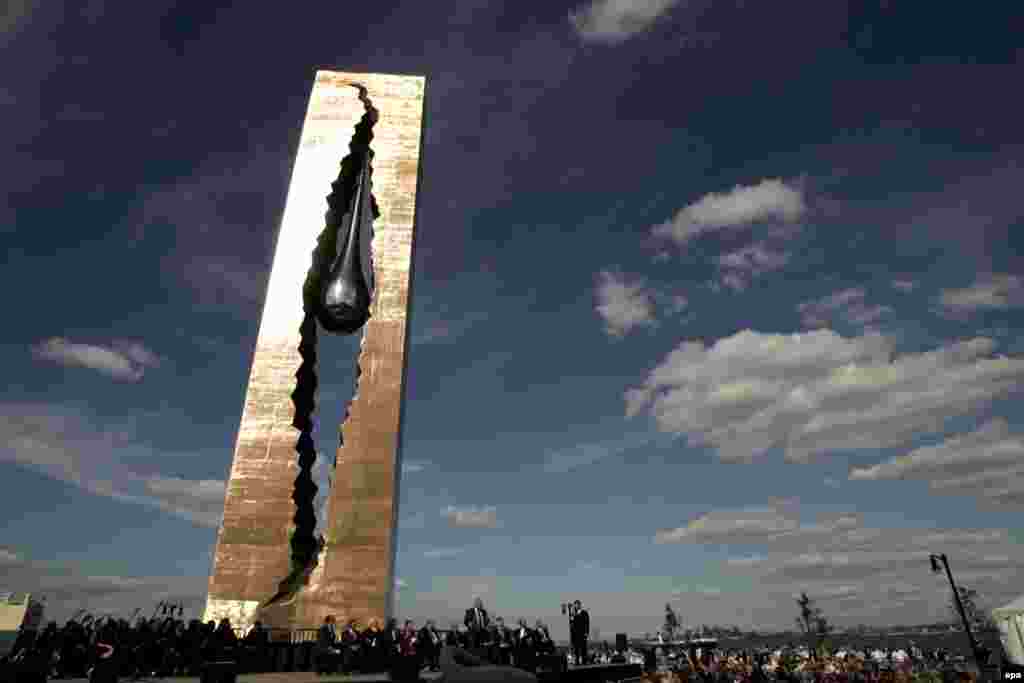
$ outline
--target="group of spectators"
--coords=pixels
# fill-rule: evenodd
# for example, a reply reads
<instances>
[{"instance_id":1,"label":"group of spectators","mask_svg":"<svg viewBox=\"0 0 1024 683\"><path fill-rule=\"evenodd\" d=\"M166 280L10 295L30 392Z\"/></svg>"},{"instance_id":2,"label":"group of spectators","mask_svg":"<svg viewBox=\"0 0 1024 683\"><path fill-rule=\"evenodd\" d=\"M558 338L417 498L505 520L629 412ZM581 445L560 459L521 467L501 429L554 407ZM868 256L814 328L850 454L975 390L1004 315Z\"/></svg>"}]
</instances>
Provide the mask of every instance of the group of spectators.
<instances>
[{"instance_id":1,"label":"group of spectators","mask_svg":"<svg viewBox=\"0 0 1024 683\"><path fill-rule=\"evenodd\" d=\"M355 620L350 620L341 628L333 616L328 616L319 630L315 655L315 669L322 673L338 671L355 672L390 671L393 679L414 680L423 669L439 671L442 648L453 647L477 651L493 664L516 667L535 672L540 655L556 654L556 647L545 624L538 619L532 628L521 618L516 627L508 627L500 616L484 628L472 630L465 625L454 625L443 634L431 619L418 628L413 620L406 620L401 627L396 619L390 619L382 629L376 621L372 621L364 628Z\"/></svg>"},{"instance_id":2,"label":"group of spectators","mask_svg":"<svg viewBox=\"0 0 1024 683\"><path fill-rule=\"evenodd\" d=\"M130 620L90 616L70 619L62 628L52 621L39 631L21 631L9 653L0 659L0 674L16 673L19 680L88 678L96 683L112 683L121 677L133 680L152 677L199 676L205 663L226 660L235 661L243 671L271 671L274 667L269 632L258 620L242 639L227 618L216 623L170 617ZM473 649L491 662L535 671L539 655L557 653L547 626L538 619L532 628L521 618L516 627L507 627L500 616L479 632L460 625L441 633L432 619L419 628L409 619L400 628L397 619L390 619L382 629L375 620L363 627L353 619L340 628L332 616L320 627L316 643L312 643L313 667L320 672L390 672L394 678L414 678L424 669L439 671L442 647Z\"/></svg>"},{"instance_id":3,"label":"group of spectators","mask_svg":"<svg viewBox=\"0 0 1024 683\"><path fill-rule=\"evenodd\" d=\"M750 651L736 650L695 652L686 650L672 660L658 662L659 673L649 678L649 683L756 683L774 681L789 683L948 683L978 679L978 673L966 662L942 650L925 652L918 648L857 650L849 647L820 653L790 646L773 650Z\"/></svg>"},{"instance_id":4,"label":"group of spectators","mask_svg":"<svg viewBox=\"0 0 1024 683\"><path fill-rule=\"evenodd\" d=\"M37 680L88 677L100 683L122 677L136 679L144 677L185 675L198 676L204 662L237 655L240 643L228 620L222 620L219 625L212 621L205 624L195 618L187 623L179 618L141 618L134 624L124 619L86 617L82 619L72 618L62 628L52 621L40 632L20 631L11 651L0 662L6 671L33 672ZM243 644L255 649L267 640L265 631L260 627L253 629Z\"/></svg>"}]
</instances>

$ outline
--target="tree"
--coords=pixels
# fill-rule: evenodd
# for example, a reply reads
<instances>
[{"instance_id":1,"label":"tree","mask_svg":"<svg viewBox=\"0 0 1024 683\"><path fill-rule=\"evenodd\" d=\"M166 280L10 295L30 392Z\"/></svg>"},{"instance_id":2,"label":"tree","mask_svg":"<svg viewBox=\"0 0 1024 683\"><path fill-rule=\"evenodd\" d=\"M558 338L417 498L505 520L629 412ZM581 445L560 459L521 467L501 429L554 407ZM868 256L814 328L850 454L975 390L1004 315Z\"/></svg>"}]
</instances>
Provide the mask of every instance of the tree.
<instances>
[{"instance_id":1,"label":"tree","mask_svg":"<svg viewBox=\"0 0 1024 683\"><path fill-rule=\"evenodd\" d=\"M806 592L802 592L800 598L796 600L800 610L800 613L796 620L796 622L801 631L809 640L814 636L823 636L828 634L832 629L821 609L817 607L812 599L807 596Z\"/></svg>"},{"instance_id":2,"label":"tree","mask_svg":"<svg viewBox=\"0 0 1024 683\"><path fill-rule=\"evenodd\" d=\"M961 599L961 602L964 606L964 613L967 618L967 623L973 626L978 623L981 613L978 607L978 591L964 586L957 586L956 591ZM961 626L961 616L956 606L956 598L949 595L949 610L953 616L953 626Z\"/></svg>"},{"instance_id":3,"label":"tree","mask_svg":"<svg viewBox=\"0 0 1024 683\"><path fill-rule=\"evenodd\" d=\"M978 605L978 592L965 586L959 585L957 588L967 621L972 627L977 626L984 625L987 621L984 614ZM953 623L958 626L962 624L955 598L951 596L949 604L949 607L953 615Z\"/></svg>"},{"instance_id":4,"label":"tree","mask_svg":"<svg viewBox=\"0 0 1024 683\"><path fill-rule=\"evenodd\" d=\"M665 619L663 629L668 639L673 640L675 639L675 634L679 627L679 621L675 613L670 604L665 604Z\"/></svg>"}]
</instances>

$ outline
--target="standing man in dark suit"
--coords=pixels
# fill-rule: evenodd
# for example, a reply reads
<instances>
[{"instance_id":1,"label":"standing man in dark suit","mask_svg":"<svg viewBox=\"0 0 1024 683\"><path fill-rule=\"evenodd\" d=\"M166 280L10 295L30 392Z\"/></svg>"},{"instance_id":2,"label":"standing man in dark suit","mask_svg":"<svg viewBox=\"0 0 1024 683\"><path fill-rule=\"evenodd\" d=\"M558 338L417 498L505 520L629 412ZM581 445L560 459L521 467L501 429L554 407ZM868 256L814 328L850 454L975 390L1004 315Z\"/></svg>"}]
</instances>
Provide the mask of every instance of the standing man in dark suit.
<instances>
[{"instance_id":1,"label":"standing man in dark suit","mask_svg":"<svg viewBox=\"0 0 1024 683\"><path fill-rule=\"evenodd\" d=\"M574 614L570 627L571 643L574 656L578 665L582 665L586 663L587 659L587 641L589 637L590 627L589 613L584 609L580 600L576 600L574 604Z\"/></svg>"},{"instance_id":2,"label":"standing man in dark suit","mask_svg":"<svg viewBox=\"0 0 1024 683\"><path fill-rule=\"evenodd\" d=\"M470 632L474 648L479 648L482 646L486 632L490 622L487 612L484 608L481 598L475 598L473 607L467 610L464 619L464 623Z\"/></svg>"}]
</instances>

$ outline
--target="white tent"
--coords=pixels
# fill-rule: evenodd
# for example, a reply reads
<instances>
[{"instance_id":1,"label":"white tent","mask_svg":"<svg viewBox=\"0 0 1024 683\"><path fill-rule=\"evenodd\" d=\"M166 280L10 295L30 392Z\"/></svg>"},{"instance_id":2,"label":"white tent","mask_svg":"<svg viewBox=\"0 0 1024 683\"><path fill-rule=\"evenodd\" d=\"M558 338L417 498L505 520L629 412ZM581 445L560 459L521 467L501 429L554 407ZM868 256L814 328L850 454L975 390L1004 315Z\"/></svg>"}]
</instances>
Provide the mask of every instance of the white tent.
<instances>
[{"instance_id":1,"label":"white tent","mask_svg":"<svg viewBox=\"0 0 1024 683\"><path fill-rule=\"evenodd\" d=\"M30 596L26 594L1 593L0 598L0 656L6 655L14 645L19 630L25 621L26 613L30 605Z\"/></svg>"},{"instance_id":2,"label":"white tent","mask_svg":"<svg viewBox=\"0 0 1024 683\"><path fill-rule=\"evenodd\" d=\"M992 610L992 614L998 625L1004 650L1008 659L1018 666L1024 666L1024 594L1007 605Z\"/></svg>"}]
</instances>

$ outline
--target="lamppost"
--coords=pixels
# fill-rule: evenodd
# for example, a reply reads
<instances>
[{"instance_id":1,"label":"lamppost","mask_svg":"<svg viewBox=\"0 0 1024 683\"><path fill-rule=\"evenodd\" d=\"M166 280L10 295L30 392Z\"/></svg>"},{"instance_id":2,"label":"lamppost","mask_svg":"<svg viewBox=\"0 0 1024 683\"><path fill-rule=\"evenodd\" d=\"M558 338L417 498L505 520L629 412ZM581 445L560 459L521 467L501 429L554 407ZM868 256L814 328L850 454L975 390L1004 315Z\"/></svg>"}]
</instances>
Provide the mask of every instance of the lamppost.
<instances>
[{"instance_id":1,"label":"lamppost","mask_svg":"<svg viewBox=\"0 0 1024 683\"><path fill-rule=\"evenodd\" d=\"M987 661L987 654L980 649L974 637L956 585L952 576L946 554L929 554L932 573L941 573L944 569L954 595L955 604L963 623L970 647L979 670L979 675L983 675Z\"/></svg>"}]
</instances>

